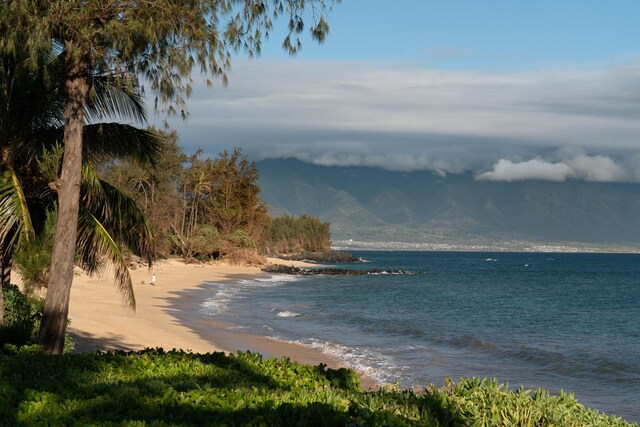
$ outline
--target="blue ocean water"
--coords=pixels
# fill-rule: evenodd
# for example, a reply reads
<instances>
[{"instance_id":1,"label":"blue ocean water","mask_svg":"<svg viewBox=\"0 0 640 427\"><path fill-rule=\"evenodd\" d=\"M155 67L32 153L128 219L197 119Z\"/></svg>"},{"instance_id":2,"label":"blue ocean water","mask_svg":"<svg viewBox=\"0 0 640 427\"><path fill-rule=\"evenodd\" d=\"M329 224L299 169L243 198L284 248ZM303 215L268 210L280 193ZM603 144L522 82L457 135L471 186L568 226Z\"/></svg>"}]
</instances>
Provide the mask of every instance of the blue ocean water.
<instances>
[{"instance_id":1,"label":"blue ocean water","mask_svg":"<svg viewBox=\"0 0 640 427\"><path fill-rule=\"evenodd\" d=\"M442 384L445 377L454 378L476 376L496 378L513 388L520 387L572 391L585 406L640 422L640 254L477 253L463 252L353 252L368 262L337 266L341 268L371 268L411 270L423 274L411 275L316 276L301 277L278 276L257 280L241 280L236 283L207 283L202 291L201 315L238 326L248 331L281 340L298 342L321 349L381 382L417 387Z\"/></svg>"}]
</instances>

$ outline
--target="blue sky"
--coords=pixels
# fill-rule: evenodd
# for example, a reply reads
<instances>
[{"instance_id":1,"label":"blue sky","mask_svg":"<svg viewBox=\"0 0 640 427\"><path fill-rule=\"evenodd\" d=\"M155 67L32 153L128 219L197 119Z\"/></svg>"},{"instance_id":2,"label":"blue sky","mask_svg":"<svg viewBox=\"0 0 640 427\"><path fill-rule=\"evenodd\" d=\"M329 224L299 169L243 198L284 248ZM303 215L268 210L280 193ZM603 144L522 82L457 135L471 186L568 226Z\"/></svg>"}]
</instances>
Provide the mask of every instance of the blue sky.
<instances>
[{"instance_id":1,"label":"blue sky","mask_svg":"<svg viewBox=\"0 0 640 427\"><path fill-rule=\"evenodd\" d=\"M201 147L209 156L234 147L242 147L252 159L293 156L311 162L328 165L365 165L397 170L428 169L438 173L475 172L477 178L508 181L529 179L640 182L640 1L512 1L344 0L329 16L331 31L325 44L318 46L305 35L301 53L293 59L281 50L282 31L274 30L259 59L249 60L240 54L234 58L229 87L209 89L198 83L187 106L191 118L186 122L172 122L188 152Z\"/></svg>"},{"instance_id":2,"label":"blue sky","mask_svg":"<svg viewBox=\"0 0 640 427\"><path fill-rule=\"evenodd\" d=\"M392 1L370 0L343 0L330 16L331 35L321 47L305 38L303 52L298 58L327 60L408 61L422 66L461 69L508 70L547 66L566 62L580 64L599 63L638 55L640 2L633 0L610 0L606 1L580 0L539 0L533 1L497 0L400 0ZM276 33L264 50L263 58L287 58L277 41L281 33Z\"/></svg>"}]
</instances>

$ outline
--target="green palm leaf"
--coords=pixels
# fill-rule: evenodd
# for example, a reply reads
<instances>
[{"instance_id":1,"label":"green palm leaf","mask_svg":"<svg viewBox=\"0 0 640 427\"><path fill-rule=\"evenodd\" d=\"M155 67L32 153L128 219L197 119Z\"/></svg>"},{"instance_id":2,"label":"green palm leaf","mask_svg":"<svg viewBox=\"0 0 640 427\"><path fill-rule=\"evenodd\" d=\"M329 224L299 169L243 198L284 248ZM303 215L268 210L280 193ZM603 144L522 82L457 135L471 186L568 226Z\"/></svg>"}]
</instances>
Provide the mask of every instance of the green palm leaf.
<instances>
[{"instance_id":1,"label":"green palm leaf","mask_svg":"<svg viewBox=\"0 0 640 427\"><path fill-rule=\"evenodd\" d=\"M28 241L33 238L34 234L31 218L26 199L19 180L14 170L10 165L2 164L0 167L0 239L5 249L12 247L17 244L22 240Z\"/></svg>"},{"instance_id":2,"label":"green palm leaf","mask_svg":"<svg viewBox=\"0 0 640 427\"><path fill-rule=\"evenodd\" d=\"M84 155L86 160L95 164L116 158L127 158L141 162L154 164L160 153L162 146L162 141L158 134L151 130L139 129L129 125L118 123L100 123L85 126L85 151Z\"/></svg>"},{"instance_id":3,"label":"green palm leaf","mask_svg":"<svg viewBox=\"0 0 640 427\"><path fill-rule=\"evenodd\" d=\"M78 220L79 224L77 247L82 267L91 274L97 272L104 266L102 258L106 258L114 268L116 284L125 302L135 311L135 298L132 281L125 259L117 244L101 222L86 209L81 208Z\"/></svg>"},{"instance_id":4,"label":"green palm leaf","mask_svg":"<svg viewBox=\"0 0 640 427\"><path fill-rule=\"evenodd\" d=\"M86 125L84 129L83 161L97 164L117 158L134 160L143 163L149 163L154 164L160 153L162 146L162 140L157 133L152 130L139 129L130 125L119 123L101 123ZM62 128L42 129L33 133L23 150L32 150L31 155L40 156L46 150L51 151L54 146L62 140L63 132Z\"/></svg>"},{"instance_id":5,"label":"green palm leaf","mask_svg":"<svg viewBox=\"0 0 640 427\"><path fill-rule=\"evenodd\" d=\"M82 208L79 223L78 251L82 267L91 274L97 272L104 267L102 260L106 259L114 266L117 285L125 300L131 303L133 299L133 290L131 280L124 257L119 244L124 243L128 249L137 255L145 258L150 266L154 252L154 239L151 225L146 217L134 200L106 182L99 179L92 167L87 164L83 169L82 196L81 202Z\"/></svg>"},{"instance_id":6,"label":"green palm leaf","mask_svg":"<svg viewBox=\"0 0 640 427\"><path fill-rule=\"evenodd\" d=\"M103 223L116 240L123 242L135 254L151 262L154 254L154 247L155 243L151 225L146 216L135 201L115 187L104 181L99 179L91 165L86 165L83 169L83 187L81 204Z\"/></svg>"},{"instance_id":7,"label":"green palm leaf","mask_svg":"<svg viewBox=\"0 0 640 427\"><path fill-rule=\"evenodd\" d=\"M140 87L135 79L130 78L116 79L112 77L100 76L95 76L92 80L92 89L87 107L87 118L89 122L103 119L105 117L119 117L126 120L131 120L140 123L146 123L146 111Z\"/></svg>"}]
</instances>

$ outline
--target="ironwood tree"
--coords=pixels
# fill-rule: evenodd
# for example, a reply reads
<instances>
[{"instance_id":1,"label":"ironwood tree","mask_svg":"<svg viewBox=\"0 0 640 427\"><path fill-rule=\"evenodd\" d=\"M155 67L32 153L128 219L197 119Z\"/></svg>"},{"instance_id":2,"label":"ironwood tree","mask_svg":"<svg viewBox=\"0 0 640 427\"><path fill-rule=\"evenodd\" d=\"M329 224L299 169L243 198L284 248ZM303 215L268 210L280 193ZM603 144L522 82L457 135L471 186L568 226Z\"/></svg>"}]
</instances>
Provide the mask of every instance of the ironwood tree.
<instances>
[{"instance_id":1,"label":"ironwood tree","mask_svg":"<svg viewBox=\"0 0 640 427\"><path fill-rule=\"evenodd\" d=\"M269 34L277 17L283 15L288 19L289 35L284 39L283 47L294 54L300 46L299 35L304 29L305 13L311 13L310 33L314 39L322 42L329 28L325 20L328 0L57 0L5 0L0 3L0 25L5 28L29 28L26 41L17 41L11 32L2 34L2 45L9 46L24 42L34 58L44 50L60 50L64 55L64 134L63 138L64 154L60 175L51 185L58 197L58 213L50 276L40 333L40 342L49 353L62 354L67 320L76 243L82 169L83 132L86 118L85 111L94 76L106 76L117 82L131 80L132 76L140 76L169 114L182 109L185 97L191 93L191 74L197 68L208 82L220 77L225 83L232 51L244 49L251 55L259 53L263 38Z\"/></svg>"},{"instance_id":2,"label":"ironwood tree","mask_svg":"<svg viewBox=\"0 0 640 427\"><path fill-rule=\"evenodd\" d=\"M154 130L163 141L158 156L155 160L155 164L135 162L127 159L120 159L101 164L99 168L101 177L115 186L122 189L136 201L152 224L155 237L155 247L158 256L167 256L169 252L169 236L175 224L179 224L183 207L183 199L179 192L185 165L188 161L188 156L184 154L183 150L178 144L178 133Z\"/></svg>"},{"instance_id":3,"label":"ironwood tree","mask_svg":"<svg viewBox=\"0 0 640 427\"><path fill-rule=\"evenodd\" d=\"M204 157L201 149L189 156L184 154L181 147L177 145L177 135L173 133L162 133L165 141L156 164L137 164L131 161L120 160L102 165L101 171L106 180L127 191L142 208L150 219L157 237L156 244L160 256L174 254L188 259L224 256L224 245L216 249L215 240L222 244L225 236L240 231L246 234L255 244L259 242L264 224L268 222L267 207L260 198L259 176L257 167L238 147L231 152L223 151L214 158Z\"/></svg>"}]
</instances>

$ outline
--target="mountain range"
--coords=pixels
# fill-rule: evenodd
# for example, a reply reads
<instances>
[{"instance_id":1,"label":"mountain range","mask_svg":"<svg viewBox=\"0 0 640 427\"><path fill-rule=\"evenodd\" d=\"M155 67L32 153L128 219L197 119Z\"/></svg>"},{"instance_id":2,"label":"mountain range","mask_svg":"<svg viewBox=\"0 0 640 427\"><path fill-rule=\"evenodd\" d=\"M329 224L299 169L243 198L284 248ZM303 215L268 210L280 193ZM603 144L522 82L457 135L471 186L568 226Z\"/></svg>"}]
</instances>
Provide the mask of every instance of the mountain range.
<instances>
[{"instance_id":1,"label":"mountain range","mask_svg":"<svg viewBox=\"0 0 640 427\"><path fill-rule=\"evenodd\" d=\"M640 247L640 183L604 183L569 180L562 182L536 181L502 182L476 180L472 172L442 175L430 171L396 172L370 167L341 167L315 165L290 158L258 161L263 200L269 205L271 214L313 215L331 223L333 242L400 242L429 245L435 248L472 249L526 249L549 245L606 250L627 250Z\"/></svg>"}]
</instances>

